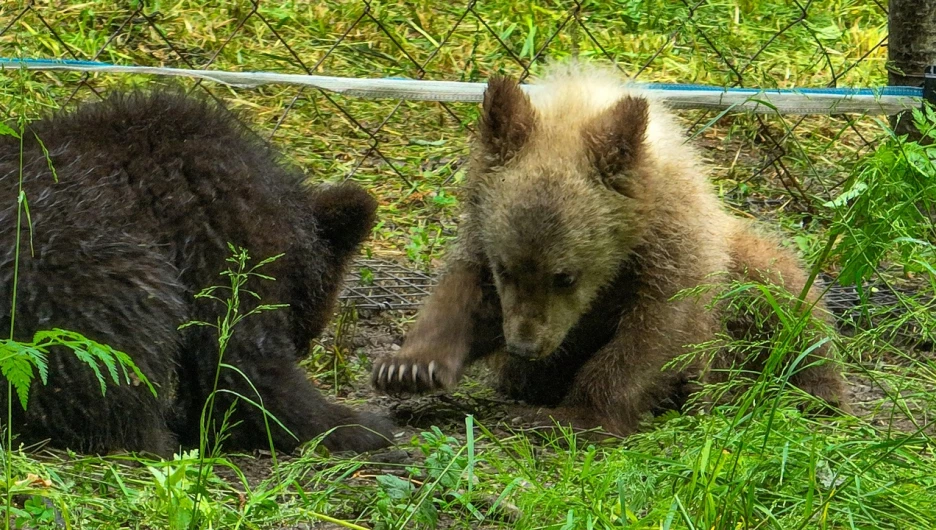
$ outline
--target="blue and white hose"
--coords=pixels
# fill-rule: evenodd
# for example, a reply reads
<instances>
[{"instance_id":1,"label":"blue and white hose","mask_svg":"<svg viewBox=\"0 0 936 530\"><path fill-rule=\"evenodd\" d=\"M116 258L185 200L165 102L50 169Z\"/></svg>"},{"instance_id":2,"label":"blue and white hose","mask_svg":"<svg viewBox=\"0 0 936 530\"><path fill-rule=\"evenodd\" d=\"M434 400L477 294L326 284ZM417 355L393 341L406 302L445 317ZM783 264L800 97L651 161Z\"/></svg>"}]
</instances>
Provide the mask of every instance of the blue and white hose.
<instances>
[{"instance_id":1,"label":"blue and white hose","mask_svg":"<svg viewBox=\"0 0 936 530\"><path fill-rule=\"evenodd\" d=\"M259 72L237 72L138 66L124 66L92 61L0 58L0 70L46 70L174 76L197 78L232 86L251 88L268 84L288 84L312 87L348 96L361 98L455 102L480 102L486 83L402 79L398 78L356 78ZM737 109L761 113L800 114L833 114L850 113L891 115L907 109L919 107L923 89L912 87L757 89L749 88L728 88L699 85L673 84L634 84L675 108ZM525 90L537 90L536 85L524 85Z\"/></svg>"}]
</instances>

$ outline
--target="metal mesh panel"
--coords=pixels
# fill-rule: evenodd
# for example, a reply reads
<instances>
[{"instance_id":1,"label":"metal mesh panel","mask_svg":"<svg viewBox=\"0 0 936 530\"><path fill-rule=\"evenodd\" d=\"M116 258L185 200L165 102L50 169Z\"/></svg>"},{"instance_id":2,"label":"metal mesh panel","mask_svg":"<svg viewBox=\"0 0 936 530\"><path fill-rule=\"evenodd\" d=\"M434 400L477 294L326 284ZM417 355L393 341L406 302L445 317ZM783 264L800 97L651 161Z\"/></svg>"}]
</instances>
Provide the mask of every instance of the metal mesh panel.
<instances>
[{"instance_id":1,"label":"metal mesh panel","mask_svg":"<svg viewBox=\"0 0 936 530\"><path fill-rule=\"evenodd\" d=\"M347 286L340 296L341 299L349 301L359 308L379 310L398 309L413 309L418 307L423 297L427 296L435 280L434 276L401 265L391 261L378 259L361 259L356 261L353 268L346 281Z\"/></svg>"}]
</instances>

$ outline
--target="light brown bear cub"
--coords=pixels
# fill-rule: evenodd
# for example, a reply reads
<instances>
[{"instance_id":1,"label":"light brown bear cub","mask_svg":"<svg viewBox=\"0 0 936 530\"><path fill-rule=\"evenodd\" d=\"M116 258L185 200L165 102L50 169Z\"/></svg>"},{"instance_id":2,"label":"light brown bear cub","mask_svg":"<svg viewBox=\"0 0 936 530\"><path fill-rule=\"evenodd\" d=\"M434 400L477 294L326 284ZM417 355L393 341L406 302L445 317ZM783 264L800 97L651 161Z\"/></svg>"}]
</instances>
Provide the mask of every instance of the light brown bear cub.
<instances>
[{"instance_id":1,"label":"light brown bear cub","mask_svg":"<svg viewBox=\"0 0 936 530\"><path fill-rule=\"evenodd\" d=\"M560 422L583 428L599 426L619 435L633 432L642 414L657 408L706 378L708 363L699 362L682 369L661 370L666 364L687 351L686 346L712 340L721 330L750 335L752 318L726 322L723 314L705 308L711 296L672 299L680 290L717 281L719 277L782 283L791 293L800 293L807 279L796 258L770 239L757 234L749 223L728 215L721 206L694 151L686 145L675 122L663 106L608 73L565 64L525 93L515 81L502 77L492 78L485 93L479 138L472 153L458 238L449 252L446 270L398 354L375 363L373 384L387 392L417 392L454 387L468 362L496 354L502 389L508 396L550 409L544 412ZM794 384L834 406L843 406L844 383L827 350L819 347L793 377ZM724 365L727 353L714 360Z\"/></svg>"}]
</instances>

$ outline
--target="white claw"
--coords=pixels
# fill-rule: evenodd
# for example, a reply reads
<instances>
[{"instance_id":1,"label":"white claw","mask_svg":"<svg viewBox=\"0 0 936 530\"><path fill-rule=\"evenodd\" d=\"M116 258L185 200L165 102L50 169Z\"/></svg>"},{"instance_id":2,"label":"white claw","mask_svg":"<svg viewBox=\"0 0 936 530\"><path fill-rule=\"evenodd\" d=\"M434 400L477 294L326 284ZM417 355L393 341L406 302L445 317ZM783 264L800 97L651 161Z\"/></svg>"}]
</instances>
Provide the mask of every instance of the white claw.
<instances>
[{"instance_id":1,"label":"white claw","mask_svg":"<svg viewBox=\"0 0 936 530\"><path fill-rule=\"evenodd\" d=\"M387 367L386 363L382 363L379 370L377 378L378 383L380 383L383 381L383 377Z\"/></svg>"},{"instance_id":2,"label":"white claw","mask_svg":"<svg viewBox=\"0 0 936 530\"><path fill-rule=\"evenodd\" d=\"M398 381L402 383L404 378L406 369L406 365L405 364L400 366L399 370Z\"/></svg>"},{"instance_id":3,"label":"white claw","mask_svg":"<svg viewBox=\"0 0 936 530\"><path fill-rule=\"evenodd\" d=\"M414 384L417 380L417 376L419 368L419 364L414 364L412 368L412 377Z\"/></svg>"},{"instance_id":4,"label":"white claw","mask_svg":"<svg viewBox=\"0 0 936 530\"><path fill-rule=\"evenodd\" d=\"M429 364L428 369L428 376L430 383L433 381L435 369L436 367L436 362L432 360Z\"/></svg>"},{"instance_id":5,"label":"white claw","mask_svg":"<svg viewBox=\"0 0 936 530\"><path fill-rule=\"evenodd\" d=\"M396 366L391 364L388 370L387 375L387 379L388 383L392 381L393 375L395 371L396 367Z\"/></svg>"}]
</instances>

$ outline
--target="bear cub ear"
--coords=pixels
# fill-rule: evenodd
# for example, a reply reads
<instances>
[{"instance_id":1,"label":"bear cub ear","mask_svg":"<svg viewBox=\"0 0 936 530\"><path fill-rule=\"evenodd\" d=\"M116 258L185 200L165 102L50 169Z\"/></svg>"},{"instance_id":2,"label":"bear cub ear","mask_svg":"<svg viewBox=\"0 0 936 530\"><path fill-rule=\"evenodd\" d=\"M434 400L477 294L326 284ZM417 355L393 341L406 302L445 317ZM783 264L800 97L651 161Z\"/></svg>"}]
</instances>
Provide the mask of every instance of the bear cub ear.
<instances>
[{"instance_id":1,"label":"bear cub ear","mask_svg":"<svg viewBox=\"0 0 936 530\"><path fill-rule=\"evenodd\" d=\"M314 187L311 193L314 216L321 235L339 254L345 254L354 250L368 237L376 219L377 201L361 187L351 183L325 184Z\"/></svg>"},{"instance_id":2,"label":"bear cub ear","mask_svg":"<svg viewBox=\"0 0 936 530\"><path fill-rule=\"evenodd\" d=\"M535 111L529 98L520 87L517 81L509 77L497 75L490 78L484 95L480 125L480 137L483 147L500 163L505 163L521 149L532 133L535 122Z\"/></svg>"},{"instance_id":3,"label":"bear cub ear","mask_svg":"<svg viewBox=\"0 0 936 530\"><path fill-rule=\"evenodd\" d=\"M601 113L583 131L584 139L591 153L594 163L605 186L616 191L622 192L620 178L630 169L636 166L643 153L644 145L649 119L649 103L645 98L630 96L626 96Z\"/></svg>"}]
</instances>

